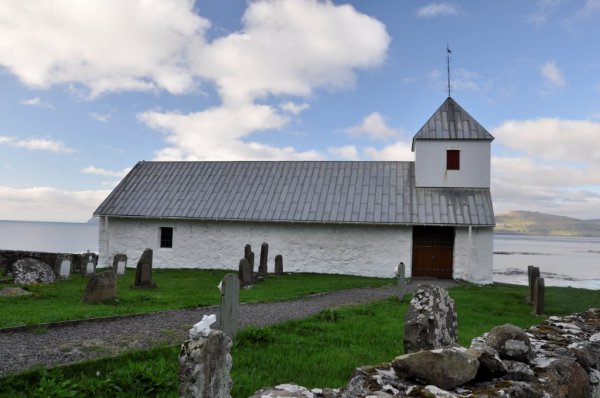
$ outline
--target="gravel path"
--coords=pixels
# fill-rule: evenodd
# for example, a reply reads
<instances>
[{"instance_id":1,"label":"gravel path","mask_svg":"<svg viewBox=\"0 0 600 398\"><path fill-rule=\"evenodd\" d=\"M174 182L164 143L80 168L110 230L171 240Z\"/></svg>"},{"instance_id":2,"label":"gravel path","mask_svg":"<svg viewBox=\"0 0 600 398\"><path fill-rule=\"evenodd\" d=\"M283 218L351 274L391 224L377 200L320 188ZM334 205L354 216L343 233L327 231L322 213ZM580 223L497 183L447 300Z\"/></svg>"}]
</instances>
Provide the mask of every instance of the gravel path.
<instances>
[{"instance_id":1,"label":"gravel path","mask_svg":"<svg viewBox=\"0 0 600 398\"><path fill-rule=\"evenodd\" d=\"M40 331L32 330L14 332L0 333L0 376L24 370L38 365L49 367L114 355L125 350L136 349L144 349L160 344L173 344L182 343L186 338L191 325L201 319L203 315L214 313L219 317L219 306L169 311L143 315L131 318L109 320L100 322L83 322L70 326L63 326ZM240 326L252 325L266 326L292 319L303 318L330 307L357 304L384 299L395 294L395 287L384 287L380 288L351 289L308 296L297 300L269 303L240 304ZM443 280L426 281L446 287L455 285L453 281ZM413 291L417 284L424 281L419 280L407 286L409 291Z\"/></svg>"}]
</instances>

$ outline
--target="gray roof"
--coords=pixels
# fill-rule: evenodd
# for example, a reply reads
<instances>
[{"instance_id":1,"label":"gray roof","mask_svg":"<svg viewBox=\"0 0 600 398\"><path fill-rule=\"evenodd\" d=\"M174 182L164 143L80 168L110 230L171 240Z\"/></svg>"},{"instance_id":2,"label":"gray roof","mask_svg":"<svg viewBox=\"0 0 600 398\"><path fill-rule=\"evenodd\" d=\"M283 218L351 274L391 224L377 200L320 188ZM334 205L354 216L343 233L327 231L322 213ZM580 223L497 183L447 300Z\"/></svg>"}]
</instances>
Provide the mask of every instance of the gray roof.
<instances>
[{"instance_id":1,"label":"gray roof","mask_svg":"<svg viewBox=\"0 0 600 398\"><path fill-rule=\"evenodd\" d=\"M415 140L484 140L491 141L495 138L470 115L452 98L449 96L417 133L413 138L413 151Z\"/></svg>"},{"instance_id":2,"label":"gray roof","mask_svg":"<svg viewBox=\"0 0 600 398\"><path fill-rule=\"evenodd\" d=\"M414 162L277 161L192 162L142 162L138 163L96 210L94 216L105 216L152 218L180 218L184 219L277 222L351 223L431 225L439 224L460 225L480 225L493 226L495 222L489 189L431 188L415 188Z\"/></svg>"}]
</instances>

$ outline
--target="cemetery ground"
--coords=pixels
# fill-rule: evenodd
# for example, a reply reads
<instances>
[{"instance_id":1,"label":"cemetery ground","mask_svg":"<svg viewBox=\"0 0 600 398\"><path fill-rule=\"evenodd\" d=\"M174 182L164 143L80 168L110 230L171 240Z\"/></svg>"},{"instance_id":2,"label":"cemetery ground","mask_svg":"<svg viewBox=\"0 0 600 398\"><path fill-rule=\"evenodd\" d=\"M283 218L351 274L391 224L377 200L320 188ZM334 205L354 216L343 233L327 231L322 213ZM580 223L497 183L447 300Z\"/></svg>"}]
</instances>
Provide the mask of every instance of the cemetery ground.
<instances>
[{"instance_id":1,"label":"cemetery ground","mask_svg":"<svg viewBox=\"0 0 600 398\"><path fill-rule=\"evenodd\" d=\"M308 387L338 387L346 383L355 367L389 361L402 353L403 319L410 297L406 297L402 303L395 298L346 308L329 308L305 319L289 321L265 328L247 327L236 336L232 350L233 363L232 376L234 383L232 394L234 398L248 397L261 387L290 382L295 382ZM0 379L0 396L31 397L92 396L157 396L178 397L178 362L179 344L143 351L133 351L114 358L97 360L59 368L34 370ZM509 322L520 327L526 327L541 322L545 317L531 315L531 306L526 304L527 287L504 285L478 286L465 284L449 289L450 296L455 300L458 316L459 343L466 346L472 338L490 330L493 326ZM546 287L546 315L561 315L600 306L598 291L579 289Z\"/></svg>"},{"instance_id":2,"label":"cemetery ground","mask_svg":"<svg viewBox=\"0 0 600 398\"><path fill-rule=\"evenodd\" d=\"M220 293L217 287L224 275L233 271L221 270L175 269L155 269L152 273L152 278L159 288L153 289L131 289L135 278L135 269L127 269L125 275L118 277L117 286L118 300L95 304L80 302L88 279L77 275L72 275L70 279L60 280L53 284L45 285L32 285L25 288L34 294L28 296L12 297L0 297L0 328L111 316L146 313L168 310L211 306L220 304ZM302 273L291 273L282 275L271 275L264 281L255 285L250 289L240 289L240 300L244 302L260 302L292 299L311 294L345 289L367 287L377 287L394 283L393 279L361 277L346 275L334 275ZM0 288L15 286L10 284L1 284Z\"/></svg>"}]
</instances>

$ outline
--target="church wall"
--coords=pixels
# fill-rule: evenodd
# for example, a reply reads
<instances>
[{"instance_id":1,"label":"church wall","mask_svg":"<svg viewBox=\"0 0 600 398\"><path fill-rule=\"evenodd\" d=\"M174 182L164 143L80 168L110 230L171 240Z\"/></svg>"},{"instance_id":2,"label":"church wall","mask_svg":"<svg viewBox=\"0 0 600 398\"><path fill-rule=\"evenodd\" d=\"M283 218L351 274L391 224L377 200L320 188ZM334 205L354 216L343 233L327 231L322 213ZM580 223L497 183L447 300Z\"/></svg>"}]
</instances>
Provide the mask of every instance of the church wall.
<instances>
[{"instance_id":1,"label":"church wall","mask_svg":"<svg viewBox=\"0 0 600 398\"><path fill-rule=\"evenodd\" d=\"M455 237L453 261L453 279L464 280L479 284L487 284L492 283L493 271L493 227L472 227L470 231L468 227L455 227Z\"/></svg>"}]
</instances>

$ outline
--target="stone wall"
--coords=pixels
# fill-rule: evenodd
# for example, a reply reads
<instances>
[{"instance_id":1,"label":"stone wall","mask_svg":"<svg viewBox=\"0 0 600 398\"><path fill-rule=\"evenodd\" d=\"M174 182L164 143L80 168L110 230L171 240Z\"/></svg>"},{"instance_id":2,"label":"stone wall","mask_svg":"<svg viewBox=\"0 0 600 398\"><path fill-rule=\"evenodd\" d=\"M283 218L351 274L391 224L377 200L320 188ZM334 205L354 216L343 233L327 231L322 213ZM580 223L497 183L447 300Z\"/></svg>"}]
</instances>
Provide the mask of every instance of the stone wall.
<instances>
[{"instance_id":1,"label":"stone wall","mask_svg":"<svg viewBox=\"0 0 600 398\"><path fill-rule=\"evenodd\" d=\"M4 250L0 250L0 273L5 274L12 271L12 264L18 260L25 258L32 258L41 261L55 269L60 265L60 259L67 256L71 256L71 273L79 273L85 271L88 253L80 253L76 254L72 253L58 253L42 252L26 251ZM96 256L95 252L90 254Z\"/></svg>"}]
</instances>

